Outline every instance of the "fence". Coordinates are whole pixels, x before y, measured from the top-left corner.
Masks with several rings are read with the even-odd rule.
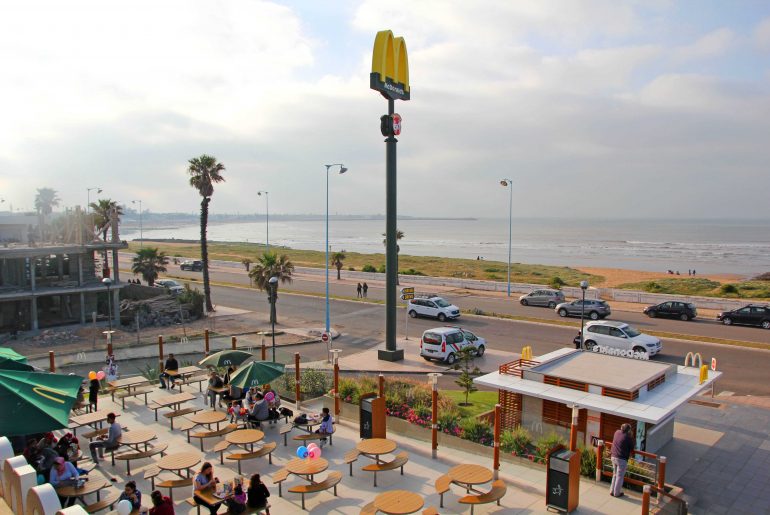
[[[665,490],[665,479],[666,459],[665,457],[642,451],[634,450],[632,459],[629,460],[625,478],[626,483],[642,487],[648,485],[659,490]],[[611,445],[606,445],[600,441],[597,450],[597,456],[600,452],[602,457],[601,462],[597,462],[597,481],[601,477],[612,477],[613,473],[613,468],[611,460]]]

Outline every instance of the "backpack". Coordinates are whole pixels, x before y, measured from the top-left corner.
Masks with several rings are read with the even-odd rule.
[[[306,414],[301,414],[294,418],[294,424],[301,425],[306,425],[308,421],[307,416]]]

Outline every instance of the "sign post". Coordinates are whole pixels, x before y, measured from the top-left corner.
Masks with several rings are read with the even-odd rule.
[[[717,359],[714,357],[712,357],[711,364],[711,370],[716,372],[717,368]],[[715,379],[712,383],[711,393],[711,397],[713,400],[715,393]]]
[[[327,348],[327,359],[330,363],[331,361],[331,354],[329,342],[331,340],[329,332],[324,331],[321,335],[321,341],[326,344]]]
[[[405,309],[405,340],[408,340],[408,321],[409,317],[408,308],[408,301],[414,298],[414,287],[405,287],[400,290],[401,294],[400,298],[407,303]]]

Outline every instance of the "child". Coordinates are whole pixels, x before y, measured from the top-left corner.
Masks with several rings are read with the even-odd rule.
[[[98,395],[100,388],[100,381],[97,379],[91,379],[89,387],[89,408],[94,412],[98,410]]]
[[[230,406],[228,409],[228,413],[230,416],[230,423],[236,423],[240,421],[246,421],[247,419],[248,411],[241,405],[239,401],[232,401]]]
[[[239,482],[235,487],[233,493],[226,499],[225,503],[228,508],[228,513],[238,514],[245,511],[246,507],[247,496],[243,489],[242,485]]]
[[[333,427],[333,423],[329,408],[325,407],[322,410],[323,416],[321,424],[318,430],[316,430],[316,433],[321,434],[332,434],[334,431]],[[323,437],[320,441],[321,447],[325,445],[327,438]]]

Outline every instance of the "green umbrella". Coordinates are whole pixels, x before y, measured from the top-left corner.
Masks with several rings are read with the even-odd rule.
[[[212,354],[199,362],[200,365],[220,367],[229,366],[239,366],[245,361],[254,357],[251,353],[239,350],[223,350]]]
[[[36,369],[27,363],[7,358],[6,356],[0,355],[0,369],[8,370],[27,371],[32,371]]]
[[[41,432],[45,432],[67,427],[72,407],[76,400],[83,378],[78,376],[68,376],[47,373],[0,370],[0,435],[20,435]]]
[[[22,363],[26,363],[28,358],[18,353],[14,350],[10,348],[6,347],[0,347],[0,359],[6,359]]]
[[[253,386],[257,386],[266,384],[283,375],[285,371],[285,367],[283,364],[263,361],[254,361],[237,370],[230,378],[230,384],[243,389]]]

